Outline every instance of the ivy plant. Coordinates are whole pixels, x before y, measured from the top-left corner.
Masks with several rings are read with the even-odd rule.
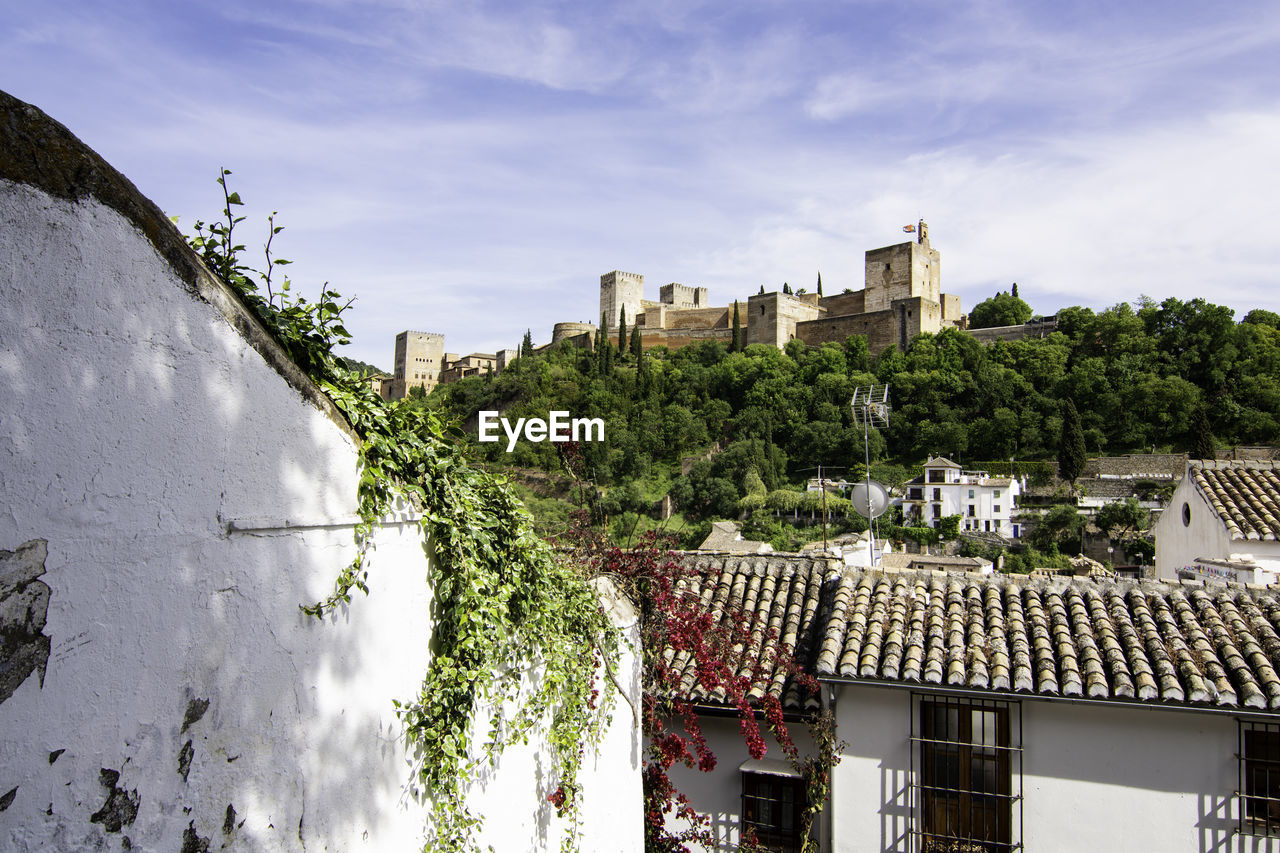
[[[615,682],[602,676],[615,670],[621,642],[580,564],[563,559],[534,534],[531,518],[507,484],[472,465],[437,414],[399,401],[385,401],[335,354],[351,338],[341,319],[351,305],[325,284],[314,302],[298,294],[283,269],[289,262],[272,255],[272,241],[283,230],[270,215],[261,271],[242,261],[245,245],[235,242],[241,197],[227,187],[228,169],[217,177],[224,196],[219,220],[195,223],[189,242],[211,271],[228,283],[287,352],[335,403],[360,438],[356,556],[339,571],[332,594],[301,609],[315,618],[352,603],[353,591],[369,592],[368,556],[376,529],[400,499],[419,509],[422,543],[431,565],[434,600],[431,658],[418,695],[395,703],[413,763],[415,794],[429,801],[431,818],[425,832],[424,851],[473,851],[482,820],[465,803],[484,766],[493,766],[504,748],[540,732],[549,744],[554,788],[537,792],[567,821],[561,850],[576,850],[579,838],[579,773],[586,751],[600,743]]]

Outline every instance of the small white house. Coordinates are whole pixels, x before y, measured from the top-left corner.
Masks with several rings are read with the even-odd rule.
[[[1272,460],[1195,460],[1188,462],[1186,471],[1154,529],[1156,541],[1156,564],[1159,577],[1167,580],[1179,577],[1216,578],[1246,582],[1271,582],[1280,571],[1280,462]]]
[[[904,516],[908,524],[922,524],[934,528],[943,517],[959,515],[961,531],[993,533],[1013,538],[1019,538],[1021,525],[1013,521],[1013,514],[1024,485],[1018,478],[994,478],[982,471],[966,471],[959,465],[943,457],[935,457],[925,462],[923,474],[907,482],[902,503]]]
[[[851,570],[834,562],[773,554],[768,558],[729,557],[701,566],[703,601],[739,601],[743,609],[789,626],[799,664],[822,683],[818,696],[805,695],[794,683],[766,673],[765,679],[796,720],[806,710],[828,707],[843,745],[815,837],[824,852],[859,853],[1045,850],[1086,853],[1138,850],[1280,851],[1280,638],[1276,620],[1280,591],[1223,584],[1104,581],[1016,576]],[[720,762],[711,774],[684,769],[674,780],[712,820],[717,850],[733,850],[747,825],[779,851],[799,849],[797,806],[806,794],[796,772],[772,747],[764,762],[749,760],[733,718],[716,717],[712,697],[693,691],[708,712],[702,723]]]

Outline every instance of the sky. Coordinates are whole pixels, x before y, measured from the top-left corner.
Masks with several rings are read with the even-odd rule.
[[[812,289],[820,271],[826,294],[862,287],[864,252],[908,239],[901,226],[924,219],[941,258],[943,292],[960,294],[964,311],[1013,283],[1038,314],[1077,304],[1099,309],[1140,298],[1205,298],[1243,314],[1253,307],[1280,311],[1280,4],[1269,2],[891,2],[823,0],[473,2],[469,0],[220,0],[0,0],[0,88],[43,109],[104,157],[187,230],[220,212],[219,168],[246,203],[239,233],[254,261],[266,236],[268,213],[285,227],[272,246],[304,295],[328,286],[356,300],[346,323],[355,339],[343,354],[390,369],[396,333],[405,329],[445,333],[447,350],[464,354],[517,346],[527,328],[536,343],[547,342],[555,321],[599,321],[599,275],[615,269],[644,274],[649,299],[667,282],[709,287],[713,305],[789,284]]]

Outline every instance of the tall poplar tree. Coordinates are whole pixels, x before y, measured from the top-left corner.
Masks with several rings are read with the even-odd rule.
[[[742,348],[740,320],[739,305],[737,300],[734,301],[732,324],[732,339],[730,352],[740,352]]]
[[[620,308],[618,344],[618,348],[620,355],[626,351],[627,343],[627,335],[625,311],[625,305]]]
[[[1079,414],[1072,400],[1066,399],[1062,408],[1063,417],[1058,452],[1059,476],[1073,484],[1083,471],[1086,459],[1086,453],[1083,432]]]

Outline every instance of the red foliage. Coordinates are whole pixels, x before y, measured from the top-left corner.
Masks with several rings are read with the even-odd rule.
[[[580,513],[574,529],[558,544],[576,549],[592,574],[609,576],[640,605],[644,667],[642,727],[648,744],[644,773],[646,852],[687,853],[690,842],[714,847],[709,818],[698,813],[673,784],[668,771],[678,764],[708,773],[716,767],[716,758],[705,741],[693,697],[700,692],[738,711],[739,727],[749,754],[758,760],[768,752],[760,716],[789,760],[798,761],[798,751],[786,728],[781,701],[767,691],[755,701],[748,697],[752,689],[781,671],[807,691],[817,692],[817,680],[800,670],[790,649],[752,614],[729,606],[709,614],[696,593],[702,584],[697,570],[674,559],[668,540],[647,533],[636,546],[625,550],[608,542],[589,523],[594,511]],[[577,448],[567,444],[563,456],[568,471],[576,473]],[[580,486],[580,494],[595,495],[595,486]],[[671,818],[689,828],[672,832]]]

